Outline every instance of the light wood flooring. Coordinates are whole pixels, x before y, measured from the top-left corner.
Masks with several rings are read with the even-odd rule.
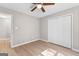
[[[52,52],[54,56],[79,56],[79,53],[71,50],[72,49],[65,48],[61,46],[53,44],[46,42],[40,40],[26,44],[15,48],[11,48],[10,46],[10,42],[7,40],[0,40],[0,53],[8,53],[10,57],[11,56],[45,56],[41,53],[47,50],[50,51],[50,50],[54,51]],[[54,52],[55,52],[55,53],[54,54]]]

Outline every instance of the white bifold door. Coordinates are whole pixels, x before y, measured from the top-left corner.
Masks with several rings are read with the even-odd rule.
[[[56,44],[61,45],[65,47],[71,48],[71,16],[59,16],[61,17],[53,18],[49,19],[48,22],[48,41]]]

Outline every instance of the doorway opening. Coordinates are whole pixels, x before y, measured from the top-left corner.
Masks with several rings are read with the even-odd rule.
[[[11,47],[11,44],[12,44],[12,34],[14,33],[12,31],[14,29],[12,28],[12,19],[11,19],[12,15],[9,15],[9,14],[0,13],[0,48],[2,48],[0,49],[1,51],[3,51],[3,49],[6,50],[8,47]],[[5,48],[5,49],[4,48]],[[2,49],[2,50],[1,49]]]

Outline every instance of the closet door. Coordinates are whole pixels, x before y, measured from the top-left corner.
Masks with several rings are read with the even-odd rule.
[[[61,16],[63,17],[53,18],[49,20],[48,21],[48,41],[53,43],[61,45],[65,47],[71,48],[71,16]]]

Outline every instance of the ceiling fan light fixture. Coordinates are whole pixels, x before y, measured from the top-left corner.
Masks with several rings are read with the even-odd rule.
[[[30,11],[32,12],[36,9],[38,8],[39,9],[43,12],[46,12],[44,6],[56,5],[54,4],[56,3],[32,3],[34,6],[32,10]]]
[[[40,3],[38,6],[37,4],[37,8],[40,8],[38,9],[42,8],[42,6]]]

